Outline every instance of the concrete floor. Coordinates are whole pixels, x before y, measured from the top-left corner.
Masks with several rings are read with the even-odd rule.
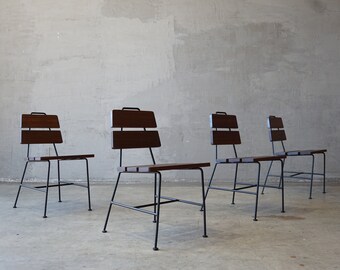
[[[286,184],[286,213],[280,213],[280,190],[268,189],[265,195],[261,195],[257,223],[252,220],[254,201],[255,197],[237,193],[236,205],[230,205],[232,193],[212,190],[207,200],[208,238],[202,238],[202,217],[198,207],[177,203],[162,206],[159,239],[159,251],[153,251],[154,225],[151,221],[151,216],[114,206],[108,228],[108,233],[102,234],[102,230],[109,201],[113,188],[113,184],[100,184],[92,185],[93,212],[87,211],[86,190],[78,187],[64,187],[63,202],[57,203],[57,191],[52,189],[48,207],[48,219],[42,219],[44,194],[24,189],[18,203],[18,209],[12,208],[18,184],[0,183],[1,218],[0,223],[1,240],[0,245],[0,269],[12,270],[67,269],[231,269],[340,269],[340,183],[329,183],[327,189],[327,194],[322,194],[320,184],[316,184],[313,200],[308,200],[308,183]],[[137,202],[146,197],[152,199],[151,186],[144,184],[127,184],[122,186],[118,198]],[[195,184],[165,183],[163,187],[163,194],[191,199],[197,197],[199,190]]]

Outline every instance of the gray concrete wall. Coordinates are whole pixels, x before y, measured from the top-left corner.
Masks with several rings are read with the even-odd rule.
[[[96,153],[96,158],[90,162],[92,177],[97,180],[112,179],[118,163],[118,154],[111,149],[110,110],[124,106],[135,106],[156,111],[163,147],[155,152],[160,162],[183,161],[213,161],[213,148],[209,143],[208,115],[217,110],[237,114],[243,143],[239,149],[240,154],[271,153],[266,126],[266,117],[271,114],[284,116],[289,148],[324,147],[328,149],[327,171],[330,178],[340,177],[340,168],[337,156],[340,152],[340,0],[288,0],[282,1],[260,0],[126,0],[122,1],[104,0],[99,1],[81,0],[57,1],[53,0],[0,0],[0,125],[0,179],[20,179],[27,149],[20,143],[20,114],[35,111],[42,111],[59,115],[65,142],[59,149],[60,153]],[[44,177],[44,170],[38,166],[30,170],[31,176],[38,179]],[[66,175],[76,179],[79,173],[71,166],[65,165]],[[135,157],[142,162],[142,152]],[[168,177],[181,177],[175,174]],[[297,160],[299,166],[303,161]]]

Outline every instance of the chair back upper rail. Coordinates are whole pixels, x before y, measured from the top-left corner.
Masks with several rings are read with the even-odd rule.
[[[268,123],[267,121],[268,128],[272,129],[276,128],[277,129],[282,129],[284,128],[282,118],[280,117],[273,116],[269,116],[268,119]]]
[[[22,130],[21,137],[21,144],[54,144],[58,143],[58,144],[63,142],[61,132],[58,130]]]
[[[160,147],[161,145],[160,138],[158,132],[159,131],[113,131],[113,139],[112,148],[114,149],[145,148],[149,148]]]
[[[53,115],[35,114],[23,114],[22,117],[21,127],[24,128],[60,128],[60,127],[57,115]]]
[[[124,109],[126,110],[113,110],[112,113],[112,127],[115,128],[156,128],[157,126],[154,114],[152,111],[146,111],[130,110]]]
[[[213,128],[219,128],[232,129],[236,129],[238,128],[237,119],[235,115],[229,115],[220,113],[222,112],[218,112],[214,114],[211,114],[210,117],[210,127]]]

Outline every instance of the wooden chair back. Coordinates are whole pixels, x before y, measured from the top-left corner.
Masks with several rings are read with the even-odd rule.
[[[234,145],[241,144],[241,140],[239,131],[234,129],[238,129],[237,119],[235,115],[228,115],[224,112],[217,112],[210,115],[210,127],[212,128],[211,133],[211,145]]]
[[[30,114],[23,114],[21,121],[21,144],[58,144],[63,142],[62,135],[60,130],[51,130],[54,129],[59,129],[60,127],[58,117],[55,115],[47,115],[44,113],[38,113],[34,112]]]
[[[157,130],[147,130],[147,128],[156,128],[157,126],[154,114],[152,111],[142,111],[137,108],[124,108],[120,110],[112,110],[112,128],[120,128],[112,131],[113,139],[112,148],[115,149],[148,148],[153,148],[161,146],[160,138]]]
[[[282,117],[270,116],[268,118],[267,125],[268,125],[270,141],[272,142],[276,142],[281,141],[281,142],[286,140],[286,136],[283,124]]]

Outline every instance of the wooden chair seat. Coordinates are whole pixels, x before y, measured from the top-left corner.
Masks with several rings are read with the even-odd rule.
[[[327,152],[327,150],[325,149],[321,149],[317,150],[293,150],[282,152],[274,153],[277,155],[295,156],[302,156],[306,155],[319,154]]]
[[[278,155],[272,156],[272,155],[270,156],[261,156],[245,157],[233,158],[221,159],[217,159],[216,163],[253,163],[263,161],[269,161],[280,160],[286,158],[286,155]]]
[[[29,157],[28,160],[33,161],[40,161],[57,160],[61,161],[64,160],[80,160],[88,158],[93,158],[96,156],[93,154],[83,154],[81,155],[74,155],[56,156],[49,156],[33,157]]]
[[[154,172],[170,170],[175,170],[194,169],[198,169],[204,167],[209,167],[211,163],[171,163],[167,164],[145,165],[127,166],[119,167],[118,170],[120,172]]]

